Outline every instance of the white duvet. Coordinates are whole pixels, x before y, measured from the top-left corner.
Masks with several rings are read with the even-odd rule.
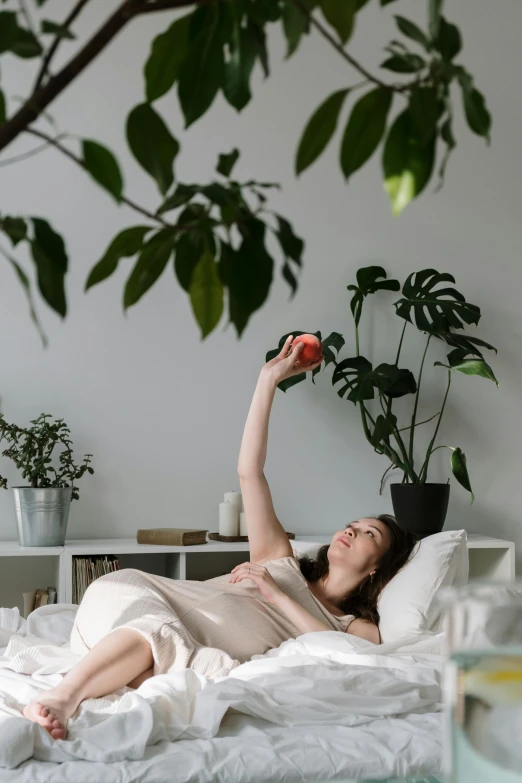
[[[223,783],[248,783],[272,780],[291,781],[307,780],[376,779],[439,774],[441,763],[441,674],[440,635],[432,634],[394,644],[376,646],[357,637],[332,631],[305,634],[236,668],[227,677],[209,680],[190,670],[149,678],[136,691],[125,687],[105,698],[85,700],[70,725],[67,741],[52,740],[45,730],[21,717],[22,707],[56,684],[80,658],[69,651],[68,640],[77,606],[61,604],[42,607],[31,614],[27,623],[15,609],[0,609],[0,782],[113,781]]]

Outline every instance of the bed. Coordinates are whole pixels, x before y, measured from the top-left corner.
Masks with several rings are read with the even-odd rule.
[[[104,698],[85,700],[70,725],[67,741],[53,741],[45,730],[21,717],[22,707],[56,685],[78,659],[69,649],[69,637],[78,606],[71,604],[43,606],[22,619],[17,609],[0,609],[0,783],[93,783],[164,783],[268,783],[272,781],[375,781],[410,780],[438,782],[442,766],[442,708],[443,634],[438,626],[432,600],[438,586],[452,582],[458,565],[455,553],[466,549],[462,530],[437,541],[437,550],[422,541],[423,551],[384,589],[381,610],[383,644],[377,645],[349,634],[330,631],[304,634],[246,662],[225,677],[209,680],[191,670],[149,678],[136,690],[125,687]]]

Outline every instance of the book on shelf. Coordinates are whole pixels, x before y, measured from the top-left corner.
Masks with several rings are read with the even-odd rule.
[[[50,586],[45,589],[41,588],[23,593],[23,615],[26,620],[30,613],[40,607],[49,604],[56,603],[57,596],[57,592],[55,588]]]
[[[139,529],[137,532],[137,544],[144,544],[167,545],[184,546],[206,544],[208,530],[201,530],[178,528],[153,528],[151,529]]]
[[[83,556],[73,556],[72,561],[72,604],[80,604],[84,594],[90,584],[101,576],[121,569],[121,564],[118,558],[112,555]]]

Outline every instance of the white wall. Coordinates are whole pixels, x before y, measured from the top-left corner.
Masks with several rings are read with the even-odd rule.
[[[521,228],[520,140],[522,136],[522,105],[519,99],[521,5],[515,0],[504,0],[501,10],[485,0],[463,0],[449,9],[465,38],[464,60],[487,97],[494,119],[492,148],[466,130],[459,112],[456,133],[459,142],[441,194],[426,193],[398,219],[393,219],[381,183],[378,156],[345,187],[337,163],[338,140],[323,159],[297,181],[293,174],[293,159],[299,134],[313,109],[333,90],[360,80],[316,34],[288,64],[279,33],[271,44],[273,76],[265,82],[257,75],[254,102],[239,116],[219,98],[211,112],[185,133],[175,95],[168,95],[159,106],[183,144],[177,172],[182,181],[211,179],[217,153],[238,146],[242,152],[238,175],[282,182],[284,189],[272,202],[307,239],[305,270],[297,298],[289,305],[289,290],[278,275],[268,304],[254,316],[241,342],[223,325],[202,343],[187,298],[168,269],[161,281],[125,318],[120,304],[127,265],[110,281],[84,296],[82,290],[88,271],[118,230],[139,221],[127,208],[120,209],[77,168],[52,150],[0,171],[0,201],[2,212],[44,215],[66,235],[71,264],[68,286],[70,312],[64,324],[42,305],[40,309],[51,343],[44,352],[29,320],[22,291],[5,265],[0,292],[1,398],[7,418],[23,424],[44,410],[67,419],[79,452],[94,452],[96,475],[82,481],[81,500],[72,507],[69,538],[133,536],[138,527],[176,525],[217,529],[217,505],[225,491],[238,488],[236,465],[243,427],[264,354],[289,329],[344,332],[348,346],[343,358],[354,353],[347,287],[359,266],[380,262],[399,279],[425,266],[455,273],[457,285],[484,312],[479,334],[500,349],[493,363],[501,389],[482,379],[456,376],[439,443],[459,444],[466,452],[477,501],[470,507],[467,493],[454,483],[447,526],[516,540],[522,557],[519,486],[522,463],[520,452]],[[378,481],[387,464],[365,442],[355,408],[336,396],[329,368],[314,386],[311,381],[275,398],[266,470],[278,515],[288,531],[329,533],[359,515],[390,510],[389,489],[379,498]],[[142,98],[142,69],[152,37],[170,20],[168,14],[135,21],[51,108],[62,130],[103,141],[117,152],[125,170],[127,195],[152,208],[159,203],[154,185],[131,159],[124,145],[124,117]],[[419,4],[403,2],[381,12],[375,1],[363,14],[351,51],[370,67],[381,61],[381,48],[393,35],[391,12],[418,17]],[[401,324],[383,296],[389,315],[364,315],[361,346],[379,361],[393,359]],[[24,94],[32,74],[32,64],[5,59],[1,83],[11,95]],[[98,0],[89,5],[75,28],[82,36],[93,30],[116,3]],[[433,414],[443,389],[444,372],[429,370],[422,413]],[[17,538],[10,493],[0,493],[0,539]],[[417,367],[422,345],[412,329],[403,354],[405,366]],[[438,451],[430,480],[446,480],[449,457]],[[60,0],[51,0],[45,7],[47,18],[59,17]],[[3,153],[7,157],[33,146],[31,138]],[[437,345],[430,364],[445,353]],[[2,464],[9,478],[16,479],[14,471]]]

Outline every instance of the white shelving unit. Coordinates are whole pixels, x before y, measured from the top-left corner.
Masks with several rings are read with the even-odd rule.
[[[115,555],[120,559],[122,568],[131,567],[175,579],[205,579],[227,573],[236,565],[248,559],[249,543],[227,543],[210,541],[206,544],[193,546],[172,546],[140,545],[133,539],[88,539],[84,540],[66,540],[64,547],[22,547],[15,541],[0,542],[0,606],[14,605],[3,601],[13,600],[12,596],[16,594],[16,603],[20,601],[22,592],[51,584],[56,585],[58,603],[72,603],[72,560],[73,556]],[[515,580],[515,546],[513,542],[468,533],[468,546],[470,569],[470,579],[483,578],[511,582]],[[331,540],[331,536],[297,536],[293,544],[327,543]],[[52,558],[46,562],[45,580],[53,579],[43,584],[39,569],[32,565],[38,562],[35,558]],[[32,558],[25,562],[17,558]],[[15,576],[17,583],[12,582]]]

